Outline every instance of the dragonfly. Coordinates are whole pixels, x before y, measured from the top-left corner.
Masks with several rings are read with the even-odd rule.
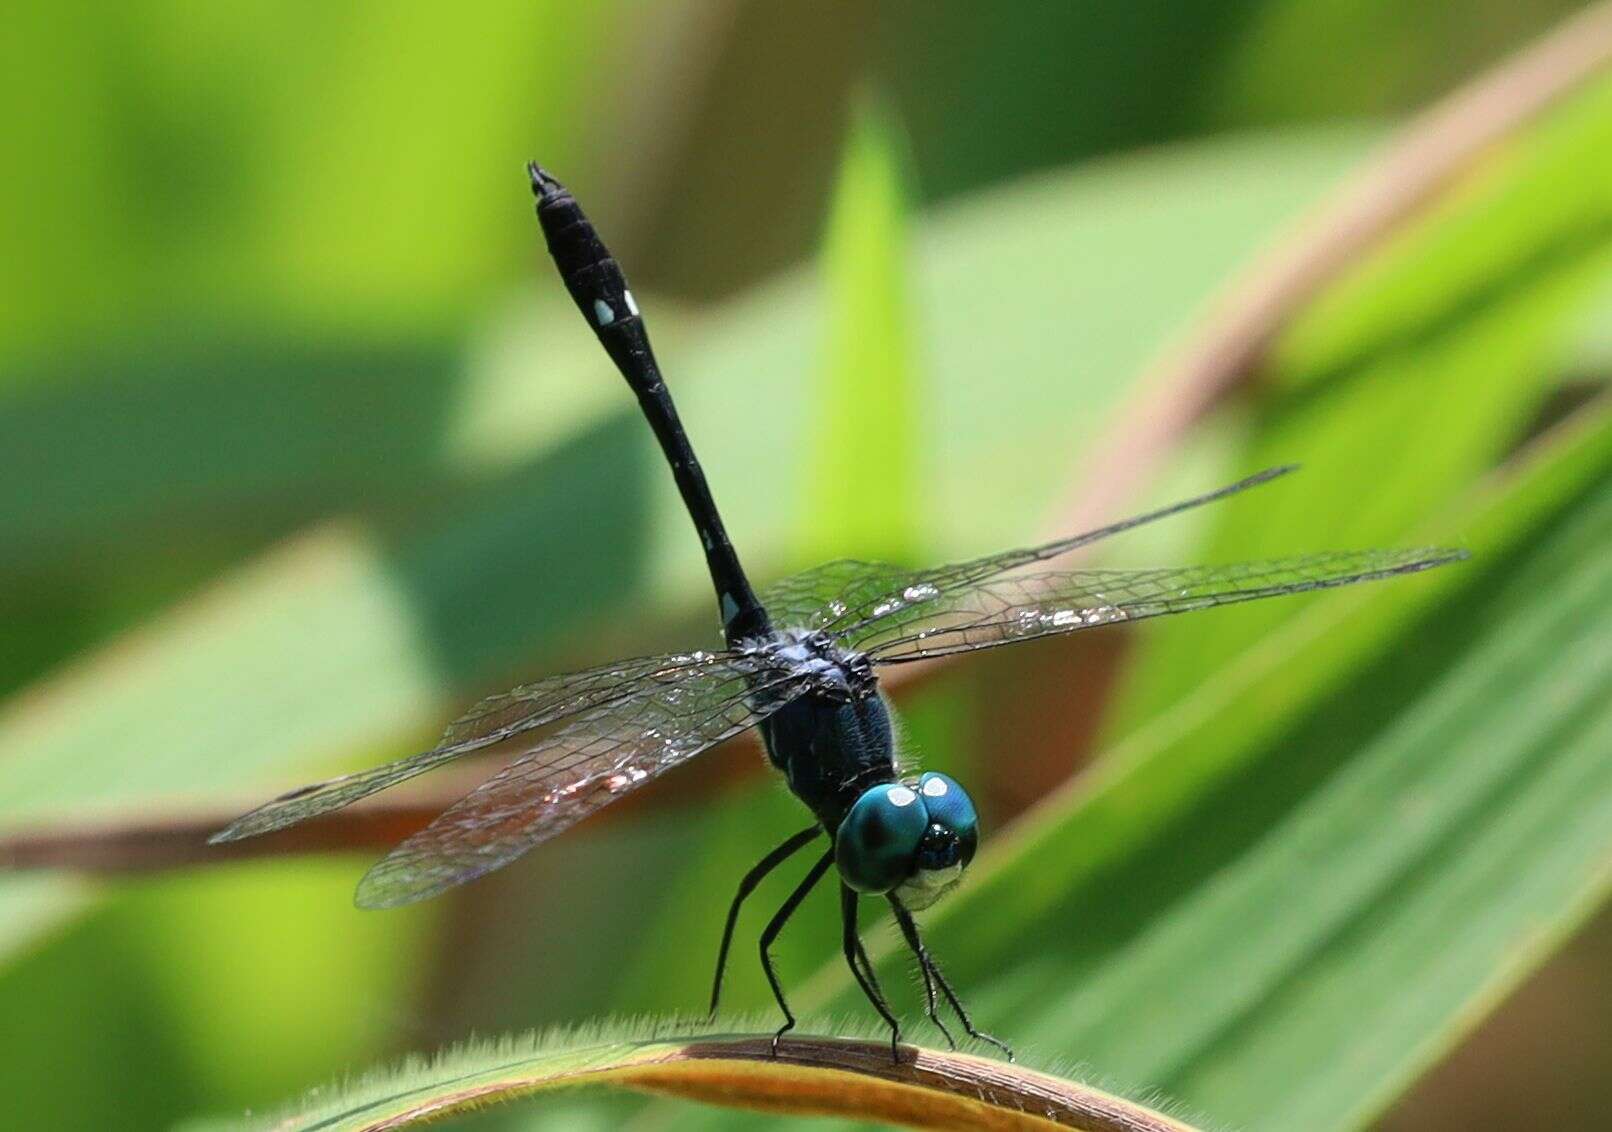
[[[898,752],[878,674],[894,666],[1119,624],[1424,571],[1466,557],[1462,550],[1434,548],[1332,552],[1229,565],[1130,570],[1071,568],[1054,562],[1076,549],[1246,491],[1294,470],[1278,466],[1182,502],[1062,539],[927,569],[856,559],[834,560],[756,592],[744,572],[656,361],[640,310],[622,271],[569,190],[536,163],[527,167],[541,230],[563,284],[637,399],[697,531],[716,594],[725,647],[637,657],[535,681],[484,699],[449,725],[438,745],[423,753],[288,792],[240,817],[211,838],[216,843],[265,834],[330,812],[480,751],[503,754],[504,766],[369,868],[356,889],[360,908],[390,908],[430,898],[500,868],[601,809],[739,733],[758,728],[768,757],[812,820],[766,855],[741,878],[722,930],[709,1006],[715,1016],[740,909],[762,879],[808,845],[819,844],[816,859],[765,926],[758,942],[759,962],[784,1021],[772,1038],[772,1052],[796,1023],[771,957],[771,946],[809,893],[832,871],[837,874],[844,960],[862,993],[890,1031],[892,1057],[899,1061],[901,1027],[860,938],[859,909],[864,898],[886,903],[922,977],[926,1016],[955,1049],[956,1042],[937,1005],[943,999],[966,1034],[1013,1057],[1008,1046],[977,1027],[926,945],[914,916],[955,888],[975,855],[981,835],[975,806],[961,784],[941,772],[914,773]]]

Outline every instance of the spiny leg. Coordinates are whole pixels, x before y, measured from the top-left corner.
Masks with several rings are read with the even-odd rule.
[[[926,997],[926,1015],[947,1040],[949,1048],[955,1050],[957,1046],[954,1037],[939,1015],[937,1004],[933,965],[933,961],[921,944],[916,942],[916,928],[912,934],[908,934],[906,938],[918,959]],[[892,903],[894,906],[894,897],[890,897]],[[864,952],[864,962],[868,961]]]
[[[874,973],[874,969],[860,938],[856,938],[855,945],[856,957],[860,964],[861,970],[870,983],[878,984]]]
[[[920,969],[924,984],[926,999],[926,1012],[929,1019],[944,1036],[950,1049],[956,1050],[957,1046],[954,1036],[942,1020],[937,1009],[935,981],[935,975],[938,973],[934,967],[932,957],[928,957],[926,952],[926,958],[920,961]]]
[[[891,1046],[892,1062],[899,1063],[900,1059],[898,1046],[900,1035],[899,1023],[890,1010],[860,940],[857,921],[858,893],[843,882],[840,887],[843,931],[842,943],[846,962],[864,994],[891,1030]]]
[[[859,978],[865,978],[869,984],[873,985],[882,997],[882,988],[879,987],[872,963],[859,936],[854,940],[856,961],[860,966],[852,966],[853,974],[860,972]],[[889,1002],[885,1001],[886,1007]]]
[[[962,1022],[966,1033],[973,1038],[998,1048],[1010,1062],[1016,1060],[1012,1049],[1005,1043],[991,1035],[975,1028],[969,1016],[952,988],[931,955],[929,962],[931,970],[942,992]]]
[[[970,1037],[994,1046],[1002,1051],[1009,1061],[1014,1061],[1013,1051],[1007,1045],[994,1037],[977,1029],[949,983],[923,944],[916,924],[910,913],[894,894],[888,897],[903,935],[925,972],[926,982],[931,975],[958,1017],[965,1031]]]
[[[831,849],[821,857],[787,899],[763,931],[759,943],[759,952],[762,966],[776,1000],[787,1021],[773,1036],[772,1053],[776,1058],[781,1037],[794,1027],[796,1020],[788,1006],[772,964],[769,949],[789,918],[811,890],[822,878],[834,860],[834,851]]]
[[[720,945],[712,991],[709,1014],[714,1017],[717,1012],[726,962],[740,909],[744,901],[767,874],[817,836],[821,827],[813,825],[791,837],[768,854],[743,877],[730,907]]]

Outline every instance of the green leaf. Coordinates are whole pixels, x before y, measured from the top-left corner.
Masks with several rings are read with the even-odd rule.
[[[271,533],[313,516],[378,510],[387,515],[466,490],[525,465],[606,417],[628,418],[632,407],[552,279],[540,276],[467,337],[412,331],[401,339],[336,331],[313,334],[293,323],[248,334],[208,331],[171,339],[127,336],[47,370],[32,366],[14,377],[27,387],[0,400],[0,571],[72,562],[76,571],[112,555],[127,568],[132,532],[150,533],[133,550],[155,556],[196,529]],[[905,349],[923,360],[928,435],[957,438],[923,448],[915,466],[938,495],[921,517],[952,543],[1024,535],[1063,481],[1072,444],[1094,433],[1132,373],[1243,255],[1362,152],[1360,135],[1321,132],[1284,138],[1233,140],[1105,165],[994,194],[935,215],[912,234],[917,271],[906,302],[921,322]],[[645,307],[684,415],[704,458],[739,470],[710,477],[723,506],[763,529],[780,555],[798,529],[799,478],[813,406],[825,319],[813,280],[798,274],[732,304],[696,329],[648,296]],[[957,516],[997,482],[959,464],[972,450],[1035,460],[1006,506],[989,506],[990,530],[971,532]],[[532,249],[538,239],[516,175],[509,202],[484,208],[510,217],[512,245]],[[1019,409],[1007,415],[987,411],[1010,375]],[[1078,358],[1078,364],[1047,366],[1046,356]],[[739,427],[758,439],[740,447]]]
[[[22,949],[36,941],[53,927],[80,911],[92,898],[91,886],[84,883],[72,883],[56,877],[34,876],[30,877],[10,877],[0,880],[0,954],[8,954]]]
[[[849,552],[887,561],[910,558],[915,542],[917,439],[924,427],[910,305],[901,132],[888,105],[868,95],[857,103],[831,204],[822,257],[827,306],[827,351],[819,392],[812,396],[813,440],[804,465],[807,488],[805,557],[822,559]]]
[[[1093,776],[1055,796],[983,851],[974,882],[932,913],[927,939],[983,1025],[1031,1050],[1081,1056],[1122,1080],[1148,1085],[1238,1128],[1358,1128],[1606,895],[1612,834],[1612,651],[1612,557],[1612,410],[1604,405],[1439,526],[1461,531],[1475,558],[1463,567],[1317,599],[1191,695],[1110,753]],[[848,1009],[862,1004],[833,965],[799,1003]]]
[[[445,907],[380,918],[351,907],[352,866],[342,859],[306,859],[172,874],[121,884],[88,915],[43,937],[0,970],[0,1045],[9,1053],[0,1069],[8,1122],[23,1128],[164,1127],[195,1111],[223,1111],[294,1095],[340,1066],[373,1058],[392,1032],[399,1003],[407,1001]],[[11,916],[11,902],[0,901],[0,916]]]
[[[1344,549],[1398,541],[1440,509],[1455,491],[1514,447],[1555,390],[1563,339],[1604,282],[1612,253],[1612,79],[1602,76],[1493,149],[1486,160],[1419,217],[1365,257],[1307,308],[1275,344],[1255,400],[1253,441],[1239,463],[1250,469],[1296,460],[1304,465],[1303,482],[1292,489],[1255,493],[1217,510],[1215,533],[1203,554],[1211,561],[1226,561],[1316,549]],[[1153,716],[1294,612],[1290,604],[1267,603],[1225,625],[1183,618],[1146,634],[1145,653],[1129,681],[1116,728],[1121,732]]]
[[[408,1126],[501,1101],[583,1085],[608,1085],[775,1113],[830,1114],[925,1127],[1002,1130],[1079,1129],[1085,1132],[1193,1132],[1189,1125],[1122,1098],[1025,1068],[961,1054],[907,1048],[900,1064],[893,1064],[888,1043],[792,1035],[773,1056],[770,1034],[659,1038],[607,1031],[551,1035],[469,1045],[428,1062],[416,1061],[325,1094],[323,1090],[285,1113],[245,1127],[356,1132]]]
[[[11,826],[133,805],[168,807],[282,785],[337,761],[377,760],[447,716],[472,691],[537,665],[607,617],[629,617],[647,603],[705,604],[706,580],[678,501],[628,400],[597,362],[579,363],[571,381],[538,369],[529,333],[486,353],[469,402],[450,416],[446,442],[481,469],[470,487],[394,538],[346,525],[311,533],[275,550],[197,599],[0,708],[0,823]],[[923,454],[936,542],[956,549],[1023,537],[1057,491],[1069,448],[1094,433],[1142,355],[1178,322],[1237,256],[1356,153],[1356,141],[1326,136],[1191,149],[1041,182],[937,217],[924,232],[918,279],[933,326],[933,422],[953,442]],[[811,289],[798,279],[749,297],[715,318],[693,346],[668,334],[667,371],[702,376],[675,388],[736,537],[763,550],[790,545],[795,516],[777,501],[790,497],[801,437],[769,422],[803,418],[808,349],[820,323]],[[1011,428],[984,427],[974,349],[994,328],[1037,326],[1034,338],[1002,329],[993,357],[1017,375]],[[1032,357],[1073,355],[1078,341],[1094,344],[1078,374],[1028,364]],[[1103,249],[1126,244],[1135,291],[1117,285]],[[562,352],[587,334],[572,318],[555,332]],[[1170,261],[1169,286],[1139,285]],[[1178,255],[1184,232],[1214,233]],[[1073,251],[1095,245],[1098,251],[1077,263]],[[1125,334],[1099,333],[1117,321]]]
[[[536,146],[550,162],[565,162],[609,116],[533,112],[541,91],[562,89],[596,107],[625,87],[620,68],[607,66],[620,18],[616,6],[494,0],[467,21],[446,21],[427,9],[383,12],[383,5],[297,10],[272,5],[224,14],[204,7],[153,12],[130,9],[91,21],[70,7],[39,5],[22,12],[1,50],[0,93],[18,112],[6,141],[10,176],[0,187],[0,215],[23,219],[0,228],[0,279],[13,299],[0,312],[0,363],[83,339],[122,338],[133,327],[288,324],[304,334],[441,331],[474,310],[529,262],[519,238],[529,223],[518,171]],[[18,375],[0,370],[0,385]]]

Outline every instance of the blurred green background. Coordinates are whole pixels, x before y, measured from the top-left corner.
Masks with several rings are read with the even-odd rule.
[[[657,453],[542,255],[521,166],[536,155],[575,189],[628,271],[735,541],[763,580],[838,554],[926,561],[985,552],[1045,534],[1091,476],[1096,444],[1160,393],[1140,379],[1224,286],[1419,111],[1578,11],[1557,0],[569,4],[474,0],[463,4],[18,4],[0,41],[0,147],[0,865],[0,1066],[8,1127],[151,1128],[263,1108],[401,1052],[584,1017],[699,1010],[723,910],[740,873],[800,820],[751,747],[733,744],[495,877],[418,909],[359,914],[350,890],[382,839],[356,822],[359,851],[208,864],[195,831],[287,785],[419,749],[464,702],[510,681],[715,635],[701,562]],[[1286,322],[1249,381],[1176,442],[1128,502],[1159,501],[1269,463],[1303,461],[1305,474],[1104,554],[1103,562],[1204,561],[1381,543],[1464,542],[1477,557],[1459,572],[994,653],[900,691],[909,749],[970,781],[996,837],[975,884],[930,917],[934,945],[984,1024],[1042,1062],[1172,1097],[1216,1128],[1605,1128],[1612,1094],[1612,921],[1598,912],[1612,873],[1612,207],[1612,80],[1592,76],[1491,147]],[[704,1127],[746,1119],[667,1101],[581,1095],[465,1118],[464,1128]],[[850,1012],[829,899],[809,903],[778,948],[780,965],[814,1011]],[[767,989],[742,946],[729,985],[733,1008],[766,1008]],[[909,979],[889,974],[921,1041]]]

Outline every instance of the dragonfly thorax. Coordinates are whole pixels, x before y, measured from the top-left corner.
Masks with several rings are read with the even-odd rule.
[[[838,645],[829,634],[818,630],[791,628],[778,630],[755,646],[754,653],[765,657],[780,668],[789,669],[809,677],[814,691],[831,698],[860,699],[876,692],[877,682],[871,664],[865,655]]]
[[[896,774],[893,734],[888,710],[879,692],[870,662],[862,654],[842,648],[825,632],[801,629],[783,629],[753,646],[752,654],[764,661],[769,674],[759,681],[793,688],[789,702],[771,714],[760,726],[771,763],[786,776],[790,789],[811,809],[828,832],[836,829],[846,810],[862,791],[875,783],[894,781]]]

